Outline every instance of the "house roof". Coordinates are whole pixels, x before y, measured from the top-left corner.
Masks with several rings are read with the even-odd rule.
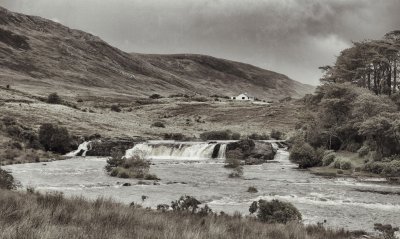
[[[249,98],[255,98],[255,97],[247,93],[241,93],[243,94],[239,94],[238,96],[243,95],[247,96]]]

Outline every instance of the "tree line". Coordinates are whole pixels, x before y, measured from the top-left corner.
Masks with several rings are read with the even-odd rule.
[[[341,52],[333,66],[323,66],[319,68],[325,73],[321,79],[322,83],[342,83],[349,82],[360,87],[366,88],[372,91],[377,95],[382,94],[390,95],[399,91],[399,86],[398,77],[400,57],[400,30],[396,30],[388,33],[381,40],[366,40],[359,42],[354,42],[352,47],[346,49]]]

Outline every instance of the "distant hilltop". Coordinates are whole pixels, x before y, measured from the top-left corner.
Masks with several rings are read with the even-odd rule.
[[[262,99],[279,99],[287,97],[297,98],[313,91],[314,87],[297,82],[284,75],[247,64],[203,55],[186,54],[166,55],[127,53],[109,45],[98,37],[79,30],[74,30],[55,22],[40,17],[30,16],[12,12],[0,7],[0,80],[3,85],[9,84],[21,90],[25,90],[37,95],[45,95],[56,90],[62,95],[72,96],[81,95],[100,95],[104,97],[143,97],[156,93],[164,96],[181,93],[190,94],[231,96],[241,92],[250,92],[255,97]]]

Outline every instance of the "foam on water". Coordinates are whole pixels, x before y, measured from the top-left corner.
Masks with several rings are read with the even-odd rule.
[[[195,142],[186,143],[182,142],[149,142],[147,143],[143,143],[137,144],[132,148],[127,150],[125,154],[126,158],[138,155],[142,156],[148,159],[159,160],[175,160],[198,161],[209,160],[213,158],[212,156],[215,148],[218,145],[220,145],[216,159],[217,160],[225,160],[226,144],[224,143],[217,143]]]

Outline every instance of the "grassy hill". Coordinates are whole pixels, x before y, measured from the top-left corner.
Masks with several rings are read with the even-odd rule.
[[[247,92],[261,99],[275,99],[289,97],[299,97],[312,91],[313,87],[291,80],[287,76],[242,63],[200,55],[162,55],[128,54],[106,43],[98,37],[78,30],[74,30],[55,22],[40,17],[30,16],[12,12],[0,7],[0,81],[2,85],[10,84],[14,88],[37,95],[46,95],[51,92],[57,91],[64,96],[74,98],[78,97],[97,100],[99,96],[107,98],[130,98],[147,96],[156,93],[164,96],[177,93],[209,95],[229,95]]]

